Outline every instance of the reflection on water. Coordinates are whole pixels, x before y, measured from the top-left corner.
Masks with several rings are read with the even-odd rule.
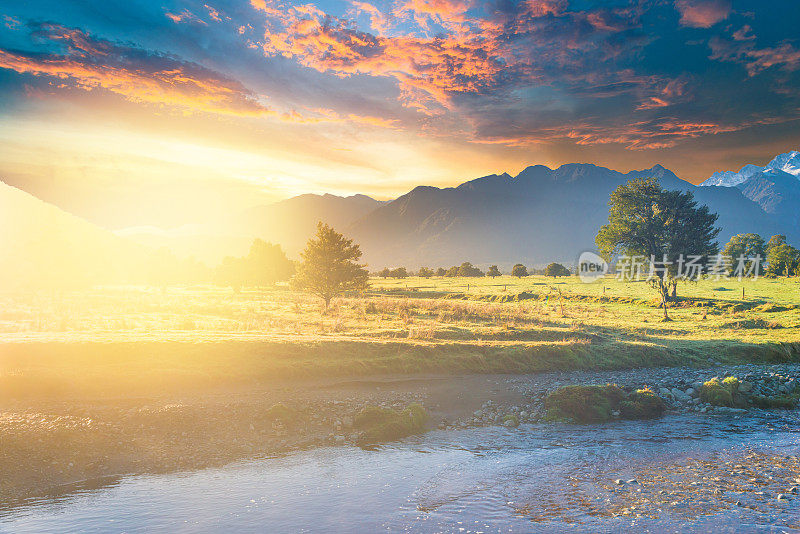
[[[249,462],[193,473],[130,477],[99,489],[83,487],[63,498],[39,500],[0,510],[0,530],[12,532],[84,532],[355,531],[400,530],[434,532],[551,531],[563,529],[591,532],[620,530],[633,526],[642,531],[717,529],[736,531],[748,510],[721,510],[712,515],[677,519],[666,513],[654,518],[603,517],[575,488],[587,480],[627,479],[641,466],[734,453],[744,447],[791,455],[800,452],[800,419],[795,411],[739,418],[725,417],[671,416],[657,422],[626,422],[592,426],[530,425],[514,430],[497,427],[447,432],[439,431],[371,451],[347,447],[317,449],[284,457]],[[547,511],[546,522],[536,521],[529,511],[533,506]],[[744,531],[759,530],[756,523],[769,524],[767,519],[753,516]]]

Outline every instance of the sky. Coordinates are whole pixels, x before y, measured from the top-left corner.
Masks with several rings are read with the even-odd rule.
[[[616,0],[601,2],[561,0],[322,0],[310,4],[263,0],[184,0],[165,2],[126,0],[34,0],[4,3],[0,11],[0,179],[112,230],[145,224],[167,228],[206,220],[302,193],[367,194],[380,199],[394,198],[419,185],[451,186],[489,173],[517,173],[531,164],[593,163],[623,171],[661,164],[696,184],[718,170],[736,170],[746,163],[765,164],[775,155],[800,146],[800,1]]]

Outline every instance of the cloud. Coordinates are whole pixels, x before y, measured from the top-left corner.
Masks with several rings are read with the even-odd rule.
[[[773,67],[778,67],[785,71],[790,72],[800,70],[800,51],[788,42],[782,42],[774,46],[760,48],[756,46],[754,37],[745,41],[736,38],[734,33],[734,41],[729,41],[716,36],[709,41],[712,52],[710,59],[741,64],[746,69],[748,76],[753,77],[764,71]]]
[[[730,0],[676,0],[675,6],[681,15],[680,22],[682,25],[696,28],[709,28],[715,24],[727,18],[731,11],[731,5]]]
[[[54,86],[70,86],[85,90],[102,89],[119,95],[132,102],[163,105],[186,111],[251,116],[272,114],[270,110],[258,101],[255,95],[238,82],[194,63],[179,60],[175,57],[153,53],[134,47],[94,38],[81,30],[53,24],[35,26],[33,34],[60,46],[60,53],[29,53],[0,48],[0,67],[18,72],[48,79]]]

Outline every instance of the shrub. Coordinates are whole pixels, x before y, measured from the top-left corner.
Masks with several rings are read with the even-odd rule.
[[[384,442],[397,440],[410,435],[424,431],[428,418],[428,412],[420,404],[412,404],[402,411],[372,406],[365,407],[354,419],[354,427],[363,431],[356,441],[359,446],[366,446]]]
[[[604,386],[598,385],[575,385],[563,387],[549,394],[545,401],[545,408],[547,412],[547,418],[551,420],[569,420],[581,423],[601,422],[610,420],[612,416],[612,411],[618,407],[625,396],[625,392],[615,385],[609,384]]]
[[[665,412],[666,406],[661,398],[656,395],[650,388],[644,388],[631,393],[628,397],[620,403],[620,413],[623,418],[628,419],[651,419],[659,417]]]

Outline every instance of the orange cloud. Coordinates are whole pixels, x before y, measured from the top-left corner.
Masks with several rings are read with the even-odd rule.
[[[48,24],[40,33],[55,41],[64,43],[69,50],[64,55],[52,54],[47,55],[27,54],[0,49],[0,67],[22,73],[52,78],[85,90],[103,89],[119,95],[132,102],[164,105],[184,110],[237,115],[263,115],[273,113],[256,100],[255,96],[239,83],[197,65],[162,56],[149,54],[141,50],[93,39],[81,31]]]

